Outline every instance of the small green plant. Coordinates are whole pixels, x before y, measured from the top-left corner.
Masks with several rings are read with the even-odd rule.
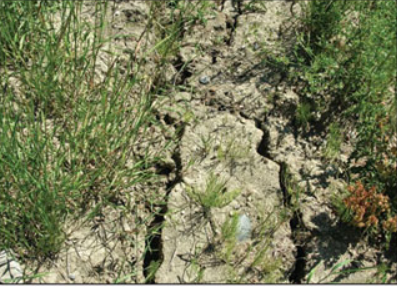
[[[224,145],[219,145],[217,151],[217,155],[218,159],[229,162],[230,163],[234,163],[239,160],[244,159],[249,155],[249,151],[250,147],[249,146],[238,143],[235,139],[228,139],[230,140],[226,141]]]
[[[378,269],[378,271],[382,271],[382,265],[374,267],[357,268],[353,268],[341,269],[344,267],[352,264],[353,260],[348,259],[343,261],[342,261],[334,265],[328,273],[317,281],[316,284],[323,284],[327,283],[332,284],[337,284],[337,282],[327,282],[326,280],[332,277],[333,276],[340,276],[344,275],[348,276],[348,275],[363,271]],[[324,262],[322,261],[321,261],[308,273],[306,283],[309,284],[313,284],[312,279],[315,274],[316,274],[316,269]]]
[[[227,190],[226,183],[228,182],[218,178],[215,174],[211,173],[207,182],[204,190],[200,190],[195,188],[187,187],[186,191],[189,196],[197,205],[201,207],[204,220],[204,222],[209,222],[212,230],[215,236],[217,235],[216,228],[214,222],[212,218],[211,208],[221,208],[226,206],[236,198],[240,194],[241,190],[237,189],[230,191]]]
[[[287,197],[286,202],[288,208],[293,212],[297,211],[300,207],[300,203],[302,195],[305,193],[305,189],[300,186],[299,185],[296,179],[289,169],[287,164],[286,163],[282,163],[280,168],[281,170],[281,180],[287,194],[286,197]]]
[[[326,147],[324,152],[324,156],[332,162],[337,158],[340,153],[340,149],[342,142],[342,137],[339,125],[336,123],[334,123],[330,125],[330,130],[327,136],[327,140]]]
[[[245,13],[246,12],[266,13],[267,9],[266,6],[266,2],[265,2],[258,0],[251,0],[247,2],[249,3],[244,3],[244,4],[242,8],[243,9]]]
[[[136,272],[132,272],[132,273],[125,275],[121,277],[120,276],[118,277],[114,280],[114,284],[130,283],[132,278],[136,277],[137,273]]]
[[[208,137],[202,136],[200,136],[201,144],[199,152],[201,159],[203,159],[209,155],[213,146],[214,138],[211,137],[211,135],[206,136]]]
[[[145,283],[151,283],[153,281],[157,271],[160,267],[161,263],[160,261],[151,261],[149,265],[149,267],[147,267],[147,275],[145,279]]]
[[[190,283],[201,283],[204,277],[204,274],[206,270],[206,265],[203,265],[202,261],[205,256],[206,253],[203,251],[206,249],[200,246],[195,246],[193,252],[188,259],[184,260],[188,262],[188,266],[186,267],[185,274],[186,275],[188,279],[192,279]]]
[[[312,118],[311,106],[309,103],[305,102],[301,103],[300,103],[296,109],[295,116],[296,121],[298,126],[302,127],[303,129],[307,129]]]
[[[383,263],[376,267],[377,271],[375,277],[375,279],[370,279],[369,283],[379,283],[386,284],[388,280],[388,274],[392,272],[392,269],[387,265]]]
[[[224,245],[222,252],[222,258],[224,258],[227,263],[231,261],[231,257],[234,250],[237,242],[237,238],[236,234],[238,226],[238,221],[239,215],[235,212],[231,217],[227,219],[223,225],[221,230],[222,234],[221,233]]]
[[[195,283],[199,283],[203,280],[205,271],[205,267],[204,269],[200,264],[195,261],[192,261],[192,269],[196,270],[197,275],[195,279],[191,282]]]
[[[236,198],[240,194],[241,190],[237,189],[230,191],[228,191],[226,187],[227,181],[218,178],[215,174],[211,173],[205,187],[204,191],[201,191],[195,188],[188,187],[186,191],[193,201],[200,205],[207,213],[212,208],[221,208],[226,206]]]

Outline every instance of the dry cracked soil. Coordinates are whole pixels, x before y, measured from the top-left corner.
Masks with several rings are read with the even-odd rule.
[[[214,1],[206,22],[195,26],[183,33],[177,53],[165,70],[167,82],[175,84],[168,96],[157,100],[156,112],[162,128],[154,127],[152,132],[158,140],[151,149],[160,149],[172,139],[163,162],[159,163],[157,171],[162,180],[150,187],[140,186],[125,192],[134,195],[146,195],[150,193],[161,199],[157,207],[146,207],[143,200],[132,197],[130,209],[111,210],[91,221],[71,221],[65,224],[68,238],[56,259],[41,263],[28,263],[32,271],[49,273],[32,281],[39,283],[108,283],[118,279],[138,283],[218,283],[231,282],[254,283],[305,283],[311,271],[311,283],[318,283],[328,276],[326,282],[363,283],[376,276],[377,269],[330,275],[335,264],[351,260],[362,265],[347,268],[371,267],[388,262],[392,268],[387,277],[391,278],[396,276],[396,252],[385,253],[367,244],[360,236],[360,232],[340,222],[332,208],[331,195],[346,185],[339,177],[339,167],[323,161],[321,151],[325,144],[323,134],[304,135],[295,129],[293,123],[294,110],[300,101],[293,85],[288,82],[284,71],[280,71],[262,61],[268,50],[277,55],[288,53],[293,41],[293,32],[299,10],[293,1],[227,1]],[[148,20],[150,1],[115,1],[111,6],[110,14],[112,21],[108,32],[112,34],[129,33],[129,38],[115,40],[109,45],[133,52],[155,44],[156,37],[149,32],[144,44],[139,38]],[[219,191],[225,195],[238,191],[218,206],[214,198],[208,199],[215,206],[206,209],[203,198],[193,196],[208,190],[211,180],[225,183]],[[234,219],[241,219],[242,215],[249,220],[248,235],[243,241],[224,236],[227,224]],[[286,184],[290,178],[294,178],[301,192],[298,200],[290,196]],[[339,157],[342,162],[348,157],[348,142],[347,147]],[[150,70],[152,60],[149,56],[144,68]],[[91,7],[87,1],[86,14],[89,18]],[[155,229],[156,233],[148,240],[147,235]]]

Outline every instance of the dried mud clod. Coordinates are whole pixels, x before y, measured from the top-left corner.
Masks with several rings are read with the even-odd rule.
[[[241,119],[226,112],[213,114],[208,111],[206,119],[202,119],[199,124],[188,126],[181,140],[181,161],[183,169],[182,181],[171,192],[168,202],[168,208],[170,212],[166,217],[165,226],[162,231],[164,259],[160,268],[156,275],[156,283],[172,283],[179,282],[188,283],[192,281],[207,282],[207,283],[231,281],[233,266],[219,256],[220,251],[224,248],[217,238],[222,236],[222,227],[233,213],[245,213],[252,219],[255,231],[249,245],[257,247],[259,242],[266,241],[272,243],[266,252],[267,257],[279,258],[279,265],[272,274],[282,274],[291,269],[294,247],[289,237],[290,233],[288,225],[279,213],[282,208],[282,198],[278,175],[278,166],[270,160],[257,157],[256,148],[260,140],[261,134],[252,121]],[[198,193],[203,193],[211,175],[216,175],[216,179],[225,179],[225,190],[230,191],[241,189],[239,196],[224,206],[213,207],[208,214],[199,212],[203,210],[188,191],[194,190]],[[268,225],[267,239],[255,238],[264,225]],[[260,281],[255,274],[246,273],[246,281]],[[243,266],[237,269],[249,268],[250,263],[249,259],[245,259]],[[263,217],[270,217],[267,223],[260,222]]]

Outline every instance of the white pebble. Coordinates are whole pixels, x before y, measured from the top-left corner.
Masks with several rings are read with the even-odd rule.
[[[251,222],[249,218],[244,214],[240,216],[239,215],[238,222],[237,230],[237,234],[236,236],[238,241],[241,242],[247,240],[251,237]]]
[[[206,76],[202,76],[199,78],[199,82],[202,84],[208,84],[210,81],[210,77]]]
[[[77,278],[76,277],[74,273],[73,275],[72,273],[68,275],[69,279],[73,281]]]

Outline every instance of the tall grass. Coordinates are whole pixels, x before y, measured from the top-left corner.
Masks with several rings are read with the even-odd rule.
[[[138,156],[133,150],[149,125],[151,109],[150,92],[138,88],[140,74],[131,77],[131,66],[139,71],[139,63],[125,65],[127,70],[122,73],[122,66],[114,55],[105,55],[105,45],[110,39],[105,38],[105,18],[107,2],[95,2],[95,23],[90,23],[81,16],[83,2],[67,1],[56,2],[30,1],[1,1],[0,6],[0,68],[1,72],[0,123],[0,248],[14,248],[21,255],[48,256],[57,252],[65,239],[62,225],[67,215],[83,213],[93,201],[97,203],[118,202],[124,190],[153,176],[148,171],[151,161],[149,156]],[[106,56],[109,62],[101,64],[97,55]],[[105,64],[106,72],[101,71]]]

